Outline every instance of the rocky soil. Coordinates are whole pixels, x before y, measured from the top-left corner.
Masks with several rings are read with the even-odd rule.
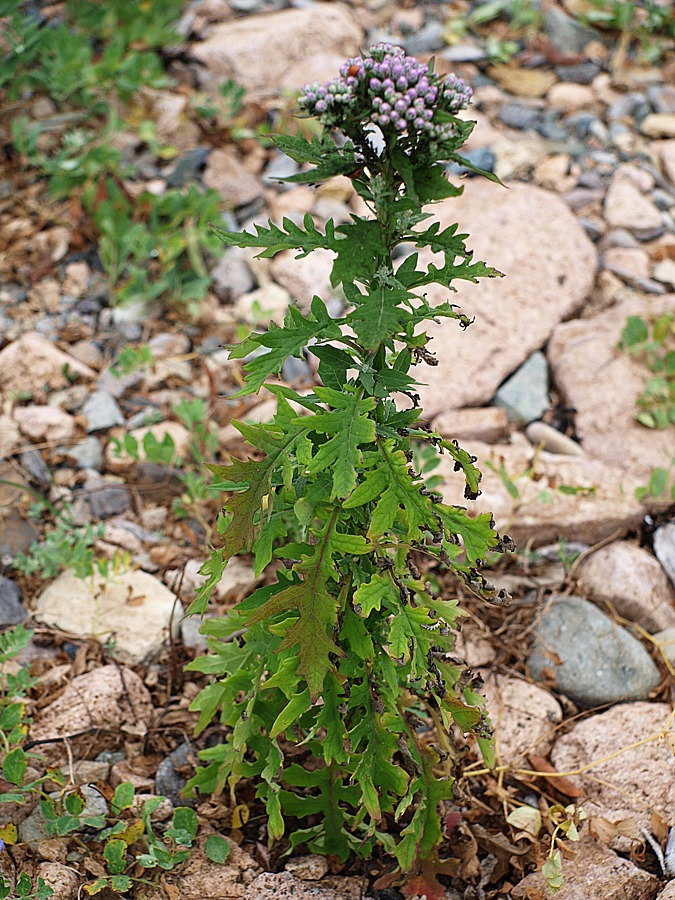
[[[578,804],[589,813],[580,844],[564,863],[563,899],[671,897],[675,863],[659,854],[675,830],[675,735],[671,706],[675,669],[675,512],[666,499],[635,499],[654,467],[668,467],[675,452],[675,427],[651,430],[635,422],[636,404],[648,376],[642,363],[617,348],[627,316],[675,311],[675,58],[641,65],[612,32],[596,30],[568,16],[576,4],[542,3],[543,27],[510,64],[491,62],[477,36],[450,44],[447,22],[472,4],[357,0],[351,3],[271,0],[200,0],[185,7],[185,52],[171,63],[180,85],[157,95],[158,132],[181,149],[176,160],[150,160],[145,175],[155,191],[194,182],[222,194],[226,227],[243,228],[271,216],[345,219],[361,206],[348,179],[338,178],[316,191],[277,182],[295,164],[248,137],[216,148],[201,140],[180,102],[196,87],[212,92],[227,77],[247,88],[246,105],[277,124],[288,121],[289,96],[307,81],[332,77],[342,59],[383,38],[470,80],[476,96],[467,116],[478,122],[466,153],[474,163],[498,174],[505,187],[458,173],[465,193],[433,210],[443,225],[458,222],[475,253],[507,277],[460,288],[454,298],[475,321],[465,334],[449,323],[436,327],[432,346],[440,365],[418,372],[427,421],[475,454],[485,475],[477,508],[494,511],[498,529],[514,536],[520,552],[485,574],[514,597],[507,610],[472,602],[459,650],[483,675],[494,722],[499,769],[486,775],[467,747],[459,780],[462,841],[473,841],[476,866],[447,887],[447,897],[545,897],[536,848],[503,821],[513,802]],[[38,238],[22,219],[10,177],[3,176],[0,215],[4,232],[26,236],[2,243],[4,281],[0,292],[0,625],[29,624],[36,632],[24,656],[41,682],[33,699],[31,735],[50,764],[67,764],[76,784],[133,782],[141,794],[163,794],[175,803],[202,743],[191,738],[196,716],[187,709],[199,686],[181,671],[185,662],[205,647],[197,622],[181,618],[197,587],[218,504],[212,497],[188,503],[177,471],[190,456],[190,430],[174,409],[184,400],[203,399],[218,437],[218,459],[241,451],[232,418],[266,419],[271,408],[263,393],[254,407],[233,399],[239,371],[222,348],[249,327],[280,319],[291,300],[304,307],[316,292],[342,306],[329,284],[330,257],[281,254],[271,262],[234,248],[212,261],[210,298],[193,322],[152,306],[110,308],[96,252],[76,238],[77,223],[47,215]],[[157,898],[332,898],[400,895],[369,888],[381,865],[344,867],[312,857],[270,858],[262,831],[230,828],[234,850],[224,868],[197,853],[180,871],[165,875]],[[112,578],[24,575],[13,562],[58,525],[54,509],[97,529],[93,545],[97,556],[131,562]],[[83,858],[64,840],[48,841],[35,812],[14,809],[25,857],[65,900],[78,896]],[[245,557],[228,568],[215,605],[222,610],[249,591],[256,579]],[[149,344],[153,363],[116,379],[110,370],[125,346]],[[171,435],[174,457],[160,464],[143,458],[142,441],[148,431],[159,441]],[[226,828],[228,809],[201,799],[197,811],[214,831]],[[282,375],[291,384],[309,387],[315,375],[309,363],[293,359]],[[441,466],[447,500],[462,502],[452,469]],[[139,459],[118,449],[126,434],[142,444]],[[537,777],[542,756],[567,780]],[[25,244],[38,239],[43,249],[39,268]],[[51,507],[31,516],[36,496],[46,497]]]

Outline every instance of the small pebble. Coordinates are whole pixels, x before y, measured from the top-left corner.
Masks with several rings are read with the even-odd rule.
[[[100,440],[94,436],[90,436],[80,442],[69,446],[61,446],[56,449],[56,454],[63,457],[72,465],[79,469],[88,469],[101,472],[103,468],[103,450]]]
[[[586,85],[591,84],[600,71],[600,65],[592,60],[568,66],[559,66],[555,68],[556,74],[561,81],[570,82]]]
[[[528,130],[534,128],[539,118],[539,111],[517,104],[506,104],[500,110],[498,116],[500,121],[509,127],[520,130]]]
[[[27,611],[22,604],[21,599],[21,591],[18,585],[10,579],[0,575],[0,626],[10,626],[18,624],[24,621],[27,615]]]
[[[584,456],[585,454],[581,444],[549,425],[540,421],[534,421],[527,426],[525,433],[529,441],[535,446],[540,446],[545,450],[552,453],[566,455]]]
[[[112,394],[104,390],[96,390],[83,405],[80,411],[87,419],[87,432],[105,431],[113,427],[125,424],[125,419],[115,398]]]

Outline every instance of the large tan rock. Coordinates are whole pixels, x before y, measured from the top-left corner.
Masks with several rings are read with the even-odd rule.
[[[314,296],[318,294],[326,301],[332,291],[330,284],[330,277],[335,256],[331,251],[319,249],[301,259],[296,259],[296,251],[284,251],[280,253],[272,260],[271,271],[273,278],[288,291],[291,297],[301,308],[308,309]]]
[[[80,579],[71,571],[64,572],[43,591],[36,601],[35,615],[41,621],[50,626],[75,635],[93,637],[100,641],[115,640],[113,655],[133,664],[151,660],[159,654],[172,626],[176,634],[183,609],[173,592],[153,576],[140,570],[117,573],[104,580],[98,573],[93,578]]]
[[[600,816],[611,821],[632,820],[638,828],[644,827],[651,832],[651,815],[657,814],[669,828],[675,824],[675,757],[671,748],[675,739],[670,705],[665,703],[634,702],[619,705],[577,723],[571,731],[558,739],[550,757],[558,772],[574,772],[584,766],[585,772],[573,776],[586,795],[583,805],[589,816]]]
[[[185,900],[246,900],[260,897],[259,893],[252,889],[252,883],[261,870],[253,858],[233,841],[227,838],[230,848],[230,854],[225,864],[213,863],[205,857],[204,846],[205,838],[200,838],[186,863],[180,868],[179,872],[167,872],[164,877],[166,883],[172,887],[174,895]],[[167,893],[159,888],[148,893],[148,900],[164,900]]]
[[[618,349],[621,332],[629,315],[643,315],[649,311],[659,312],[675,308],[675,294],[650,300],[646,298],[632,298],[592,318],[562,323],[555,330],[548,346],[548,358],[554,378],[564,404],[576,410],[575,421],[576,432],[586,452],[608,464],[622,469],[641,484],[646,484],[652,468],[667,465],[673,454],[673,428],[661,431],[648,429],[635,421],[636,404],[645,386],[649,373],[644,364]]]
[[[225,149],[215,149],[209,155],[207,166],[202,179],[205,186],[218,191],[228,206],[238,207],[251,202],[261,195],[263,190],[261,182],[243,166],[234,153]]]
[[[652,147],[660,158],[663,166],[664,172],[672,184],[675,184],[675,140],[666,140],[653,143]]]
[[[478,500],[469,504],[463,498],[464,484],[460,473],[454,473],[452,461],[444,455],[439,466],[433,473],[444,477],[443,494],[445,502],[470,507],[470,513],[493,512],[498,531],[510,535],[521,548],[530,540],[537,546],[556,541],[559,537],[591,544],[607,537],[618,529],[627,531],[637,527],[643,515],[643,508],[634,498],[635,480],[617,468],[607,466],[599,461],[577,456],[566,456],[537,450],[522,435],[514,434],[511,444],[488,445],[477,442],[463,442],[464,449],[478,457],[477,465],[484,474],[480,486],[482,493]],[[499,470],[501,466],[517,492],[515,497],[509,492],[504,479],[487,464]],[[562,485],[568,492],[560,491]]]
[[[73,678],[59,698],[43,709],[34,713],[34,721],[30,728],[30,738],[37,741],[58,740],[40,745],[40,751],[51,760],[69,757],[65,746],[57,739],[68,738],[73,759],[92,759],[103,750],[119,749],[125,738],[146,734],[153,710],[150,696],[140,677],[131,669],[114,665],[107,665]]]
[[[652,634],[670,627],[675,627],[675,592],[657,559],[647,550],[627,541],[617,541],[597,550],[580,564],[577,574],[582,584],[590,593],[592,598],[608,601],[620,615],[642,627]]]
[[[238,19],[215,25],[206,41],[193,47],[192,53],[218,79],[233,79],[242,86],[252,91],[277,92],[282,81],[287,88],[300,88],[305,81],[291,79],[289,70],[294,69],[299,61],[326,54],[335,54],[343,59],[358,53],[363,35],[346,6],[335,2],[328,4],[317,4],[308,9],[288,10]],[[297,67],[298,79],[304,79],[308,73],[305,67]],[[336,69],[326,77],[338,74]]]
[[[604,208],[605,219],[610,226],[617,228],[626,228],[630,230],[649,230],[659,228],[662,224],[662,219],[660,211],[644,194],[629,172],[625,168],[617,170],[613,177],[605,199]]]
[[[551,748],[555,734],[555,728],[562,720],[562,710],[555,698],[544,689],[521,679],[485,672],[485,682],[482,692],[487,700],[487,707],[494,730],[496,756],[498,764],[525,765],[528,753],[546,756]]]
[[[433,303],[448,300],[459,303],[464,313],[477,319],[465,333],[452,319],[426,328],[434,339],[428,348],[437,354],[439,366],[420,365],[413,370],[416,378],[427,385],[419,388],[426,417],[450,408],[482,405],[491,399],[500,383],[534,351],[544,345],[556,325],[579,309],[592,285],[597,265],[595,249],[564,202],[551,192],[525,184],[511,184],[508,190],[485,180],[467,182],[463,197],[444,201],[431,210],[444,227],[459,222],[459,232],[470,234],[467,244],[475,257],[505,273],[505,278],[481,279],[478,285],[455,281],[456,295],[437,285],[430,285],[426,292]],[[432,256],[425,251],[420,262],[428,263]]]
[[[58,862],[41,862],[37,871],[38,877],[43,879],[53,892],[52,896],[53,900],[73,900],[77,897],[80,880],[76,872],[72,869]]]
[[[432,427],[444,437],[449,439],[468,440],[479,440],[489,444],[508,439],[509,429],[509,423],[505,410],[500,407],[487,407],[485,408],[471,408],[449,411],[440,414],[433,419]]]
[[[0,413],[0,460],[6,459],[13,455],[21,443],[21,437],[18,426],[14,419],[8,415]]]
[[[7,393],[40,392],[46,385],[53,390],[65,387],[70,383],[67,375],[87,379],[94,378],[96,373],[76,358],[58,349],[46,338],[36,332],[28,332],[4,348],[0,353],[0,391]]]
[[[675,880],[671,880],[658,895],[657,900],[675,900]]]
[[[363,895],[363,889],[360,878],[354,877],[336,877],[306,882],[287,871],[277,873],[266,872],[258,876],[250,886],[249,891],[246,895],[246,900],[293,900],[356,900]]]
[[[23,435],[34,441],[43,441],[66,442],[73,440],[77,431],[76,423],[73,417],[60,408],[34,404],[23,407],[18,407],[14,410],[13,417]]]
[[[659,880],[653,875],[618,855],[586,834],[578,844],[568,844],[570,851],[576,854],[573,859],[564,859],[562,869],[564,885],[554,896],[560,900],[653,900],[659,887]],[[512,900],[548,900],[552,896],[541,873],[536,871],[523,879],[511,892]]]

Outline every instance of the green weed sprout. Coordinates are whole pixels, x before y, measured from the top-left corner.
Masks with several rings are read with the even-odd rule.
[[[454,632],[462,613],[457,600],[434,595],[421,570],[427,563],[448,568],[489,599],[494,594],[477,570],[490,551],[509,548],[509,539],[498,537],[490,514],[470,515],[465,508],[444,503],[414,468],[413,450],[418,443],[452,458],[469,501],[478,497],[480,476],[474,457],[423,425],[412,367],[419,363],[435,364],[423,323],[449,317],[465,329],[471,321],[449,301],[433,306],[422,293],[426,285],[499,276],[499,272],[472,258],[456,225],[442,230],[422,208],[463,192],[445,176],[448,160],[473,168],[458,152],[475,125],[456,116],[469,102],[472,90],[456,76],[443,77],[391,45],[381,44],[344,63],[336,80],[304,88],[299,105],[325,127],[319,139],[278,135],[275,145],[304,168],[287,182],[315,184],[337,175],[348,176],[372,214],[338,226],[330,219],[322,231],[308,214],[300,226],[289,219],[244,233],[217,231],[225,245],[260,248],[262,258],[293,248],[301,258],[318,248],[334,252],[331,284],[342,287],[349,307],[341,318],[332,318],[317,295],[307,311],[291,305],[283,324],[251,335],[230,354],[245,361],[243,394],[257,393],[263,385],[277,398],[277,412],[270,424],[236,424],[253,451],[250,458],[211,468],[225,497],[218,524],[222,545],[201,568],[206,580],[189,612],[202,614],[229,558],[252,550],[257,574],[279,561],[266,583],[223,618],[210,619],[201,626],[211,653],[187,666],[212,678],[193,703],[200,732],[216,717],[225,727],[223,742],[202,752],[204,764],[190,784],[204,791],[230,791],[234,805],[238,782],[250,778],[267,809],[269,838],[346,859],[351,852],[367,858],[378,845],[395,856],[399,869],[384,881],[406,880],[409,892],[438,896],[437,873],[452,873],[455,862],[441,859],[443,802],[452,798],[452,730],[474,734],[488,764],[491,760],[490,727],[476,683],[453,656]],[[274,380],[287,358],[308,352],[316,358],[321,385],[303,396]],[[444,261],[420,268],[419,253],[397,256],[400,245],[433,249]]]

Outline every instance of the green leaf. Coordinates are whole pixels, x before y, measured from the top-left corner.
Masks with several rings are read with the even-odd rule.
[[[562,872],[562,857],[559,850],[555,850],[547,859],[542,868],[542,874],[546,881],[549,890],[553,893],[557,893],[563,886],[564,882]]]
[[[349,496],[357,481],[356,468],[361,460],[361,445],[374,442],[375,436],[375,422],[367,415],[375,408],[375,399],[362,397],[362,392],[353,386],[345,385],[342,392],[327,387],[315,388],[316,397],[333,408],[328,411],[316,413],[306,421],[310,431],[330,437],[319,448],[310,462],[309,471],[314,474],[333,469],[333,484],[330,499]]]
[[[397,520],[405,523],[407,540],[413,542],[420,540],[424,530],[439,530],[440,518],[431,505],[429,498],[419,493],[424,486],[419,479],[413,478],[409,470],[409,464],[403,451],[394,449],[393,442],[378,442],[379,451],[373,455],[364,453],[364,466],[369,466],[359,485],[343,504],[345,508],[352,508],[373,500],[377,500],[368,531],[368,536],[372,539],[379,538],[391,529]]]
[[[284,178],[285,182],[300,184],[314,184],[328,179],[338,175],[350,175],[360,168],[354,156],[347,146],[345,154],[334,149],[333,152],[324,154],[321,161],[313,169]]]
[[[334,249],[339,238],[335,237],[333,220],[328,220],[325,234],[320,233],[311,216],[308,212],[303,219],[304,229],[295,224],[291,219],[285,217],[282,221],[282,229],[270,221],[267,228],[256,223],[254,232],[230,232],[212,226],[214,234],[226,245],[241,247],[260,247],[264,248],[258,257],[271,257],[284,250],[294,249],[299,251],[299,257],[303,257],[316,249]]]
[[[79,817],[85,808],[85,802],[82,796],[78,792],[74,792],[67,795],[65,799],[65,808],[70,815]]]
[[[54,891],[52,887],[48,885],[42,877],[38,876],[37,885],[36,900],[47,900],[54,895]]]
[[[172,829],[178,832],[182,832],[187,836],[192,839],[196,837],[199,825],[197,816],[194,810],[188,807],[177,807],[174,812],[172,823]]]
[[[320,139],[309,141],[301,135],[280,135],[272,135],[274,145],[293,160],[300,163],[319,163],[326,154],[335,153],[335,145],[325,136]]]
[[[649,332],[647,324],[643,318],[638,316],[629,316],[621,333],[621,344],[627,348],[632,348],[647,341],[649,337]]]
[[[279,714],[273,724],[270,730],[270,738],[276,738],[299,719],[300,716],[310,708],[311,703],[309,690],[303,690],[290,698],[288,703]]]
[[[24,872],[18,878],[16,883],[17,897],[28,897],[32,890],[32,883],[30,877]]]
[[[206,839],[204,847],[205,853],[208,859],[213,862],[219,864],[224,864],[229,857],[231,850],[230,845],[226,838],[218,834],[211,834]]]
[[[272,477],[288,456],[298,434],[287,435],[272,426],[253,426],[237,423],[238,429],[252,444],[268,451],[263,460],[249,460],[243,461],[233,458],[229,466],[213,465],[207,466],[219,478],[227,479],[233,484],[240,485],[241,489],[226,500],[223,506],[233,517],[223,533],[223,545],[221,552],[224,559],[229,559],[245,549],[250,549],[259,531],[259,523],[255,517],[261,510],[263,499],[270,495]],[[189,611],[200,612],[204,610],[193,605]]]
[[[463,193],[463,187],[457,187],[449,181],[443,165],[438,164],[417,170],[414,173],[415,189],[421,205],[447,198],[459,196]]]
[[[460,256],[465,257],[467,253],[465,242],[468,237],[467,234],[457,234],[458,225],[454,224],[440,232],[440,222],[434,222],[424,231],[419,232],[415,231],[404,237],[413,241],[419,247],[427,247],[434,252],[443,252],[449,254],[453,257]]]
[[[443,801],[453,799],[454,795],[451,780],[444,780],[436,777],[432,768],[439,762],[439,757],[430,747],[422,749],[420,753],[421,772],[411,783],[409,790],[411,794],[419,791],[416,810],[409,824],[401,831],[402,839],[395,849],[396,857],[403,872],[412,870],[415,862],[427,858],[433,854],[442,838],[441,824],[437,805]]]
[[[347,381],[347,371],[356,366],[353,356],[344,350],[331,345],[314,345],[309,349],[319,360],[318,373],[324,385],[339,391]]]
[[[661,496],[667,489],[669,478],[669,471],[664,468],[655,468],[650,473],[648,490],[650,495],[655,498]]]
[[[135,793],[135,789],[133,784],[129,782],[123,782],[116,787],[111,804],[112,808],[115,813],[131,808],[134,800]]]
[[[372,610],[380,610],[383,602],[396,597],[396,595],[391,576],[379,573],[374,573],[369,581],[360,585],[354,594],[354,602],[358,609],[359,614],[366,619]]]
[[[374,289],[371,293],[362,294],[355,288],[351,290],[345,286],[345,292],[350,302],[355,304],[355,308],[346,317],[347,324],[354,330],[362,346],[368,350],[376,350],[390,335],[399,333],[403,329],[405,321],[410,318],[410,313],[399,304],[413,296],[406,290],[388,290],[383,287]]]
[[[123,874],[126,864],[126,857],[127,845],[125,841],[115,838],[108,841],[104,848],[103,855],[106,861],[108,871],[113,875],[119,875]]]
[[[9,782],[17,786],[22,786],[27,767],[27,762],[26,755],[23,749],[18,747],[8,753],[3,762],[2,767],[3,776]]]
[[[337,254],[331,274],[331,283],[334,287],[340,284],[368,283],[382,265],[389,262],[389,252],[385,242],[382,227],[376,219],[365,219],[352,215],[353,222],[338,226],[337,233],[344,238],[340,243],[334,242],[332,248]]]
[[[477,166],[465,157],[464,157],[456,153],[449,158],[454,162],[468,170],[484,177],[496,184],[503,186],[503,184],[496,174],[483,169]],[[500,0],[499,0],[500,7],[504,8]]]
[[[301,359],[303,350],[312,340],[322,340],[337,339],[341,337],[341,331],[339,325],[329,317],[323,301],[316,297],[312,303],[311,314],[305,317],[296,307],[291,306],[285,318],[283,328],[271,323],[268,331],[259,335],[252,335],[230,353],[231,358],[241,358],[257,348],[268,348],[268,352],[257,355],[245,364],[246,382],[245,387],[233,396],[239,396],[258,391],[265,381],[272,375],[278,375],[286,359],[293,356]]]
[[[466,510],[459,507],[453,507],[442,504],[435,504],[435,510],[442,520],[448,539],[453,535],[461,537],[468,562],[471,566],[486,558],[489,550],[497,546],[499,539],[495,530],[491,514],[486,513],[471,517]]]
[[[352,689],[349,707],[355,711],[356,724],[348,733],[352,748],[352,763],[356,761],[353,779],[362,788],[364,804],[370,816],[378,821],[383,811],[391,812],[393,808],[393,797],[402,797],[408,789],[409,777],[402,767],[393,762],[397,752],[400,733],[404,727],[401,719],[388,714],[383,717],[376,707],[379,700],[376,687],[364,679]]]
[[[307,843],[311,852],[333,853],[344,861],[350,853],[350,841],[347,827],[349,819],[345,806],[357,807],[361,796],[361,789],[345,783],[348,773],[335,764],[311,771],[292,763],[283,773],[283,781],[292,786],[314,790],[314,795],[304,796],[283,790],[281,794],[281,803],[286,815],[302,818],[311,815],[320,815],[323,820],[321,829],[316,830],[296,831],[291,840],[293,846],[302,842]],[[314,751],[321,751],[316,745]]]

